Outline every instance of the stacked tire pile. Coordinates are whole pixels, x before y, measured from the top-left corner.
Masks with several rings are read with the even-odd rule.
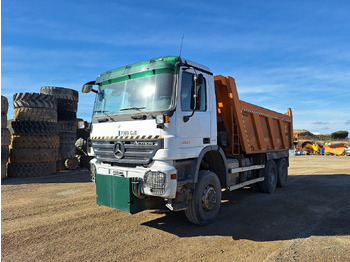
[[[7,128],[7,120],[8,104],[8,100],[5,96],[1,96],[1,179],[3,179],[7,177],[7,164],[9,156],[9,148],[11,136],[10,132]]]
[[[76,116],[78,104],[78,93],[76,90],[60,87],[46,86],[41,88],[40,92],[43,94],[51,95],[56,98],[57,102],[57,115],[59,130],[59,144],[58,159],[56,167],[57,171],[68,169],[76,169],[78,166],[78,161],[75,157],[75,144],[77,137],[77,123]]]
[[[49,175],[56,172],[56,162],[58,158],[59,139],[58,135],[57,112],[57,102],[54,96],[36,93],[18,93],[13,96],[14,117],[11,123],[12,129],[12,133],[10,149],[10,162],[8,165],[8,177],[31,177]]]

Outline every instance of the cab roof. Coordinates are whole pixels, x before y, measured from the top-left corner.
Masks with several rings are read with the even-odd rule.
[[[191,65],[196,67],[201,68],[207,71],[211,71],[208,68],[177,56],[164,56],[132,64],[117,68],[103,73],[98,76],[96,80],[96,84],[102,84],[102,85],[114,82],[113,80],[119,79],[119,81],[124,81],[132,78],[131,76],[141,77],[146,76],[150,73],[157,74],[157,73],[174,72],[176,68],[178,63],[182,63]]]

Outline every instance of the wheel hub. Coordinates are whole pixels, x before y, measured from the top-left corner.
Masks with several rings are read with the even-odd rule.
[[[204,190],[202,198],[202,204],[204,209],[209,210],[213,209],[216,204],[217,201],[216,192],[214,188],[210,186],[209,186]]]

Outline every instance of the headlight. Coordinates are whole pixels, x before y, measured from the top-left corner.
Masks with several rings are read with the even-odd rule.
[[[164,115],[160,114],[161,115],[157,115],[155,119],[156,120],[156,124],[160,125],[165,123],[165,120]]]
[[[166,179],[166,174],[158,171],[147,171],[145,174],[144,179],[146,188],[147,187],[149,187],[151,192],[158,195],[164,194],[164,191]]]

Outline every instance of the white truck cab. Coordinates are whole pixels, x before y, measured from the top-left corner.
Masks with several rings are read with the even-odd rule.
[[[216,109],[212,75],[208,68],[193,62],[176,57],[167,56],[127,66],[101,74],[93,84],[98,85],[91,126],[91,154],[95,156],[94,164],[98,175],[120,176],[127,178],[135,177],[145,180],[140,189],[142,194],[167,198],[176,198],[178,173],[173,161],[185,159],[197,158],[203,149],[209,145],[216,145]],[[193,100],[194,84],[195,78],[200,76],[202,81],[198,86],[198,98]],[[198,108],[192,116],[195,102]],[[157,187],[151,187],[156,181]]]

